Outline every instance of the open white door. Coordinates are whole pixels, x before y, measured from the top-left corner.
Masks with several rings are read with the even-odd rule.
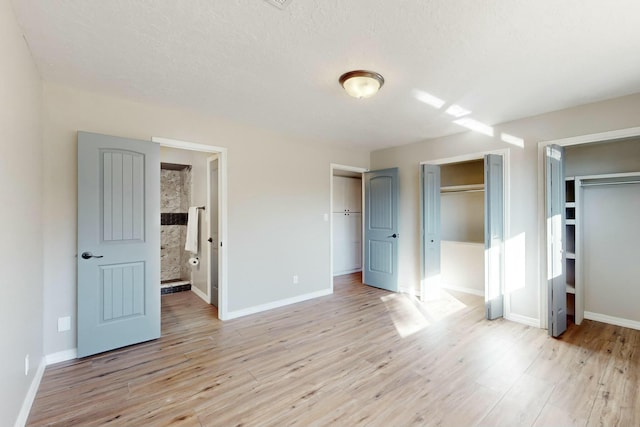
[[[160,166],[158,144],[90,133],[78,132],[78,280],[77,284],[78,336],[78,358],[157,338],[160,334]]]
[[[441,272],[441,212],[440,189],[441,185],[440,180],[440,166],[425,164],[422,167],[422,208],[423,248],[423,277],[421,289],[421,296],[424,301],[427,290],[439,285],[437,282]]]
[[[564,246],[565,238],[565,188],[564,165],[564,148],[557,145],[550,145],[545,148],[545,171],[546,175],[545,184],[546,222],[547,258],[548,307],[548,333],[554,337],[560,336],[567,328],[567,307]]]
[[[363,269],[363,282],[368,285],[396,292],[398,291],[398,240],[399,236],[398,227],[398,200],[399,196],[398,167],[383,170],[373,171],[364,173],[365,187],[365,194],[364,247],[365,258]]]
[[[503,278],[504,220],[503,157],[495,154],[489,154],[484,157],[485,191],[485,199],[484,204],[485,216],[485,306],[486,318],[490,320],[503,317],[504,313]]]

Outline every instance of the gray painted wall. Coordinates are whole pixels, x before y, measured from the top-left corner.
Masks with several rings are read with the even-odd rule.
[[[586,187],[583,192],[583,255],[585,302],[585,311],[631,320],[640,323],[640,312],[637,305],[640,300],[640,287],[638,283],[640,275],[640,263],[638,263],[638,243],[640,239],[640,223],[637,216],[640,211],[640,184],[627,184],[623,185]]]
[[[369,155],[368,151],[348,150],[308,138],[287,136],[238,124],[197,112],[158,106],[63,87],[51,84],[44,84],[44,108],[47,113],[44,124],[45,155],[49,160],[45,165],[45,212],[52,216],[45,222],[45,324],[52,324],[60,314],[75,310],[76,286],[75,259],[76,247],[76,133],[78,129],[144,140],[156,136],[228,147],[228,249],[229,310],[233,311],[329,289],[331,283],[329,222],[324,221],[323,214],[330,211],[330,163],[336,163],[368,168]],[[45,330],[44,347],[47,354],[76,347],[75,332],[63,336]],[[299,275],[299,285],[292,284],[293,274]]]
[[[435,160],[499,149],[508,148],[511,165],[511,184],[509,195],[510,227],[506,235],[506,289],[513,313],[531,319],[539,319],[540,297],[540,241],[538,215],[538,142],[632,127],[640,126],[640,94],[636,94],[523,119],[495,126],[495,135],[499,136],[503,132],[525,139],[524,149],[503,142],[497,137],[490,137],[469,131],[454,135],[389,149],[374,151],[371,156],[371,168],[376,169],[396,166],[400,167],[400,213],[400,233],[403,237],[399,243],[400,259],[399,271],[401,286],[418,290],[420,273],[419,210],[419,162]]]
[[[0,301],[0,324],[4,325],[1,335],[0,366],[0,424],[9,426],[14,424],[30,385],[39,366],[43,361],[43,269],[42,260],[43,246],[42,225],[44,213],[42,201],[43,173],[41,96],[42,87],[39,76],[16,21],[9,1],[1,0],[0,6],[0,82],[0,159],[0,198],[4,205],[0,212],[0,220],[4,230],[0,243],[0,287],[2,294]],[[49,333],[60,335],[56,329],[58,323],[50,322],[44,326]],[[24,360],[28,353],[30,360],[30,371],[26,377],[24,370]],[[69,315],[70,311],[64,310],[59,315]],[[75,265],[75,259],[71,257],[69,262]],[[51,212],[50,220],[58,213]]]
[[[449,241],[480,243],[484,242],[484,192],[469,192],[465,193],[441,193],[441,210],[442,240]]]
[[[571,176],[613,173],[636,172],[640,171],[640,138],[635,138],[612,142],[585,144],[565,147],[565,154],[566,158],[565,165],[565,176]]]

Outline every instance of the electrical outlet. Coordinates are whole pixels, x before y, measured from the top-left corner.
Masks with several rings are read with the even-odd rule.
[[[25,376],[28,376],[29,372],[29,367],[30,369],[29,362],[29,357],[28,353],[25,357],[25,362],[24,360],[25,365],[24,366],[25,372]]]
[[[70,318],[70,316],[65,316],[63,317],[59,317],[58,320],[58,332],[62,332],[67,331],[71,329]]]
[[[329,217],[328,213],[324,213],[323,215],[323,219],[326,223],[327,221],[328,223]]]
[[[299,279],[298,275],[294,275],[293,278],[293,284],[297,284],[299,283]]]

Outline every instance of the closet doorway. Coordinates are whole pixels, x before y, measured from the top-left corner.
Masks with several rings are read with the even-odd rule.
[[[507,216],[506,188],[508,183],[508,149],[499,151],[432,161],[421,164],[421,198],[422,258],[421,295],[424,301],[429,294],[440,288],[455,290],[484,297],[486,318],[491,320],[505,315],[504,280],[504,241]]]
[[[640,237],[640,229],[635,214],[640,206],[640,127],[539,143],[540,187],[546,190],[541,193],[540,229],[543,240],[541,247],[541,316],[543,324],[552,336],[560,336],[570,323],[580,325],[583,319],[590,319],[640,330],[640,320],[633,302],[640,298],[640,292],[635,285],[640,269],[634,255],[636,239]],[[559,176],[553,173],[553,163],[558,164]],[[555,221],[547,219],[555,212]],[[553,209],[554,203],[560,205]]]
[[[331,233],[332,284],[333,277],[362,271],[363,257],[362,233],[363,229],[363,182],[362,175],[367,169],[342,165],[331,164],[331,207],[330,211]]]
[[[484,163],[482,158],[476,160],[440,165],[441,181],[440,191],[441,241],[441,256],[440,287],[484,297],[485,293],[484,275],[484,213],[485,209],[484,200]]]

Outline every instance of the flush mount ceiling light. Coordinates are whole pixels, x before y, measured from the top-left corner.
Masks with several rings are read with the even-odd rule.
[[[346,72],[340,77],[339,82],[350,96],[357,98],[367,98],[372,96],[384,85],[384,78],[378,73],[370,71],[360,70]]]

